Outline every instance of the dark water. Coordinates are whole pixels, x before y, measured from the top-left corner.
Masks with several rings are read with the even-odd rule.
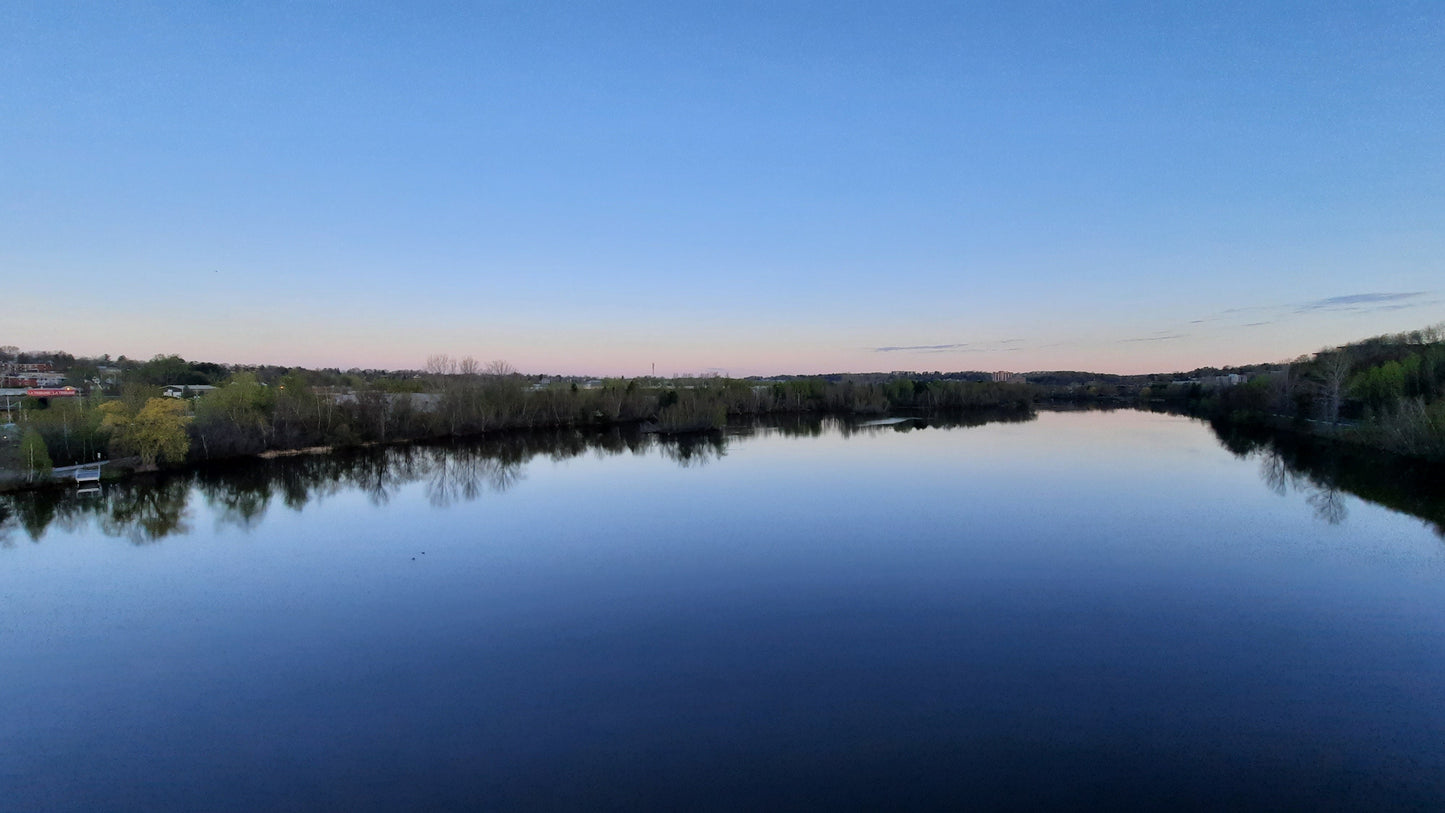
[[[1032,421],[918,429],[800,424],[682,446],[624,434],[535,436],[473,446],[274,461],[115,487],[100,496],[9,498],[0,508],[0,808],[17,810],[575,808],[1221,807],[1441,809],[1445,801],[1445,501],[1431,473],[1227,435],[1177,416],[1120,413],[1045,413]]]

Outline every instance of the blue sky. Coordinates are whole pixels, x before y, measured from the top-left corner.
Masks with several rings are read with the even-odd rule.
[[[1328,345],[1445,320],[1445,3],[669,3],[649,4],[13,3],[0,6],[0,265],[7,301],[0,342],[25,347],[317,366],[420,367],[431,353],[505,360],[526,371],[634,375],[722,371],[735,375],[853,370],[1066,369],[1142,372],[1287,358]]]

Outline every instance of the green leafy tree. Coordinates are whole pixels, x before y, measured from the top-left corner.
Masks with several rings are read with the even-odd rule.
[[[162,397],[149,399],[141,409],[132,415],[121,401],[108,403],[101,408],[107,413],[103,424],[112,429],[112,445],[118,452],[138,455],[145,467],[154,467],[158,462],[177,463],[183,461],[190,447],[190,439],[186,431],[186,424],[190,421],[187,404],[182,400]]]
[[[55,400],[48,409],[31,411],[27,427],[39,433],[44,440],[55,464],[64,465],[94,461],[97,455],[105,446],[105,433],[102,427],[102,414],[96,407],[96,402],[90,399],[71,398]]]
[[[1382,365],[1371,368],[1352,377],[1349,389],[1351,395],[1363,401],[1374,410],[1393,408],[1404,395],[1406,387],[1406,367],[1396,361],[1391,361]]]
[[[253,373],[237,373],[225,384],[194,403],[195,419],[192,429],[205,457],[221,457],[237,454],[250,454],[264,450],[269,444],[275,401],[275,389],[261,385]]]
[[[192,380],[192,372],[188,363],[178,355],[157,355],[142,365],[133,373],[132,380],[145,384],[155,386],[174,384],[203,383],[197,380]]]

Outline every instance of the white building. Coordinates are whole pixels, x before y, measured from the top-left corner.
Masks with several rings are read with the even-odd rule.
[[[162,394],[167,397],[179,398],[186,397],[197,397],[215,389],[213,385],[167,385],[162,389]]]

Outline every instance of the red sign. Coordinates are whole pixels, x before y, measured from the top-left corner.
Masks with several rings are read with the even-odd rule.
[[[65,387],[63,388],[35,388],[27,390],[25,395],[33,397],[72,397],[80,395],[74,387]]]

